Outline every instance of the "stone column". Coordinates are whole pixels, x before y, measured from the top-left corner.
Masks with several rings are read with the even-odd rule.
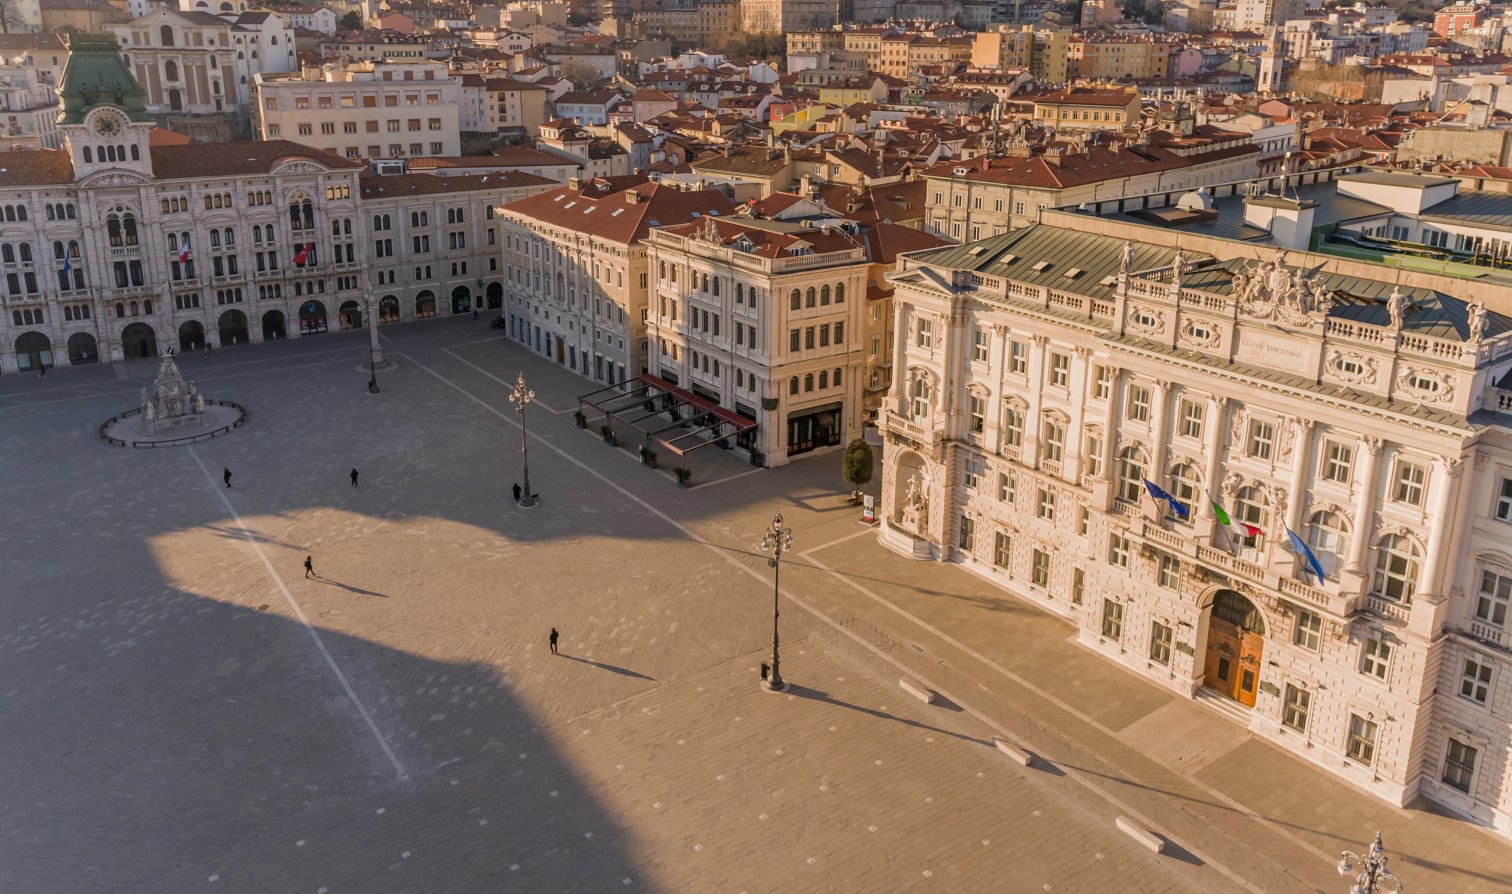
[[[1151,411],[1151,466],[1148,472],[1148,479],[1164,487],[1166,457],[1169,444],[1168,422],[1170,401],[1172,392],[1172,383],[1165,381],[1155,381],[1154,386],[1154,401]]]
[[[1315,420],[1308,418],[1289,420],[1289,425],[1292,426],[1297,440],[1294,450],[1293,460],[1294,464],[1290,481],[1290,493],[1291,499],[1286,516],[1286,524],[1292,530],[1302,534],[1303,513],[1306,505],[1305,492],[1308,472],[1312,458],[1313,432]]]
[[[992,327],[996,340],[997,363],[994,367],[989,354],[989,363],[993,371],[993,390],[991,396],[992,406],[988,408],[988,418],[984,441],[985,449],[996,452],[1002,444],[1005,400],[1007,396],[1004,380],[1004,375],[1006,368],[1006,346],[1008,342],[1009,329],[1006,325],[997,324]]]
[[[1436,602],[1444,596],[1447,588],[1441,585],[1440,579],[1445,563],[1445,543],[1453,524],[1449,511],[1460,482],[1464,464],[1463,457],[1456,457],[1442,459],[1443,464],[1435,473],[1431,482],[1434,504],[1428,519],[1429,535],[1426,547],[1426,554],[1419,578],[1418,598]]]
[[[1078,360],[1071,371],[1070,385],[1072,398],[1070,419],[1068,424],[1065,462],[1063,466],[1063,478],[1076,484],[1081,482],[1085,466],[1085,439],[1084,422],[1086,414],[1087,391],[1090,377],[1090,359],[1093,355],[1091,349],[1084,346],[1078,346],[1073,349]]]
[[[1028,370],[1028,381],[1026,396],[1028,400],[1022,457],[1023,464],[1030,468],[1037,468],[1041,452],[1040,447],[1042,419],[1042,393],[1046,355],[1045,348],[1049,339],[1042,335],[1033,335],[1032,340],[1034,349]]]
[[[1384,442],[1380,438],[1370,435],[1363,435],[1360,442],[1364,460],[1359,481],[1361,490],[1357,500],[1352,532],[1352,539],[1345,569],[1346,573],[1362,577],[1366,574],[1363,565],[1366,552],[1373,538],[1373,520],[1379,487],[1377,481]]]
[[[908,392],[912,385],[907,374],[906,349],[913,334],[913,330],[909,323],[909,311],[912,305],[902,304],[897,309],[894,326],[895,334],[892,385],[895,401],[894,411],[900,415],[907,416],[907,406],[911,396]],[[788,321],[787,312],[777,312],[779,298],[787,300],[774,290],[770,290],[774,319]],[[786,338],[786,332],[778,331],[776,335],[780,338]],[[768,353],[775,354],[777,350],[773,349]]]

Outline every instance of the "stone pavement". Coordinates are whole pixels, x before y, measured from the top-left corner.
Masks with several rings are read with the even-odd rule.
[[[451,320],[384,329],[385,349],[400,364],[367,396],[360,335],[330,335],[184,358],[184,372],[206,395],[247,405],[252,421],[231,437],[171,450],[127,451],[97,442],[94,426],[133,402],[154,363],[59,370],[45,380],[0,377],[0,564],[5,570],[0,631],[1,890],[10,891],[898,891],[1343,891],[1331,862],[1381,829],[1396,867],[1415,890],[1507,891],[1512,848],[1467,824],[1426,811],[1390,809],[1234,728],[1203,705],[1177,699],[1073,645],[1068,624],[1009,597],[957,566],[912,562],[882,549],[846,503],[837,452],[762,472],[708,449],[689,457],[697,486],[685,489],[635,461],[625,432],[618,450],[572,424],[575,396],[592,388],[475,322]],[[795,529],[795,551],[783,566],[782,652],[788,695],[760,692],[756,666],[770,654],[772,573],[754,546],[775,510]],[[506,394],[521,369],[538,395],[529,412],[531,479],[543,505],[522,511],[507,498],[519,468],[519,430]],[[1147,852],[1113,827],[1119,814],[1141,817],[1171,841],[1163,857]],[[1025,769],[991,747],[997,734],[1038,755]],[[897,687],[902,675],[938,690],[941,703],[926,706]],[[549,627],[562,630],[561,657],[546,652]],[[321,577],[302,577],[306,553]]]

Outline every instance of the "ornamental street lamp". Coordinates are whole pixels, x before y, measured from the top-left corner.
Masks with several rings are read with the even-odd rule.
[[[792,529],[783,527],[783,516],[779,513],[773,516],[772,524],[765,532],[760,547],[763,552],[771,552],[773,556],[768,561],[774,572],[773,631],[773,649],[769,674],[763,686],[769,691],[778,692],[787,691],[787,683],[781,678],[780,669],[778,621],[779,615],[780,580],[780,564],[782,555],[792,549]]]
[[[377,300],[373,292],[371,284],[365,282],[363,289],[363,299],[367,315],[369,337],[369,362],[370,380],[368,386],[369,394],[376,394],[381,393],[376,379],[376,368],[384,362],[379,344],[377,325]]]
[[[528,458],[526,432],[525,408],[533,400],[534,392],[527,387],[521,371],[517,376],[517,381],[510,396],[510,401],[514,404],[519,417],[521,432],[521,442],[523,489],[519,505],[526,507],[533,507],[535,502],[530,485],[528,471]]]
[[[1403,889],[1403,885],[1387,868],[1388,859],[1385,855],[1381,834],[1378,832],[1373,843],[1364,857],[1350,851],[1345,851],[1337,867],[1340,876],[1348,877],[1355,869],[1358,863],[1361,868],[1350,890],[1350,894],[1385,894],[1388,890],[1400,893]],[[1385,888],[1387,884],[1391,885],[1391,889]]]

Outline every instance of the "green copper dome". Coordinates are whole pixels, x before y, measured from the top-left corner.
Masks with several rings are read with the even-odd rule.
[[[63,102],[58,124],[81,124],[91,110],[98,106],[109,105],[121,108],[132,121],[149,122],[153,120],[146,110],[143,91],[124,63],[117,37],[112,34],[90,34],[77,33],[67,36],[70,55],[60,79],[59,94]]]

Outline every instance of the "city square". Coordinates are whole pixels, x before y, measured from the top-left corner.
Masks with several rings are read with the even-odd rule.
[[[895,891],[1316,891],[1347,890],[1333,864],[1381,831],[1395,872],[1418,890],[1497,891],[1512,877],[1512,848],[1489,832],[1423,804],[1397,810],[1258,739],[1203,704],[1174,696],[1076,645],[1074,627],[952,564],[912,560],[884,549],[849,500],[837,449],[775,469],[757,469],[710,445],[685,456],[692,487],[641,464],[625,431],[617,448],[573,424],[578,396],[597,388],[476,321],[463,318],[385,329],[381,394],[367,394],[365,334],[289,340],[179,359],[184,376],[206,397],[247,407],[247,424],[213,440],[152,450],[107,446],[98,425],[133,405],[159,368],[154,360],[0,378],[5,619],[1,637],[7,855],[0,888],[17,891]],[[773,572],[757,544],[777,512],[795,536],[781,569],[782,694],[759,685],[772,649]],[[533,508],[516,507],[509,491],[521,477],[520,427],[509,393],[521,371],[536,395],[526,410]],[[1121,816],[1161,837],[1160,855],[1119,829]],[[996,747],[998,740],[1033,757],[1024,767]],[[560,656],[547,650],[550,629],[561,631]]]

